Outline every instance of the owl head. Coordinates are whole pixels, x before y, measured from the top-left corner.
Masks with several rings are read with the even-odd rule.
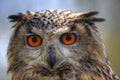
[[[39,79],[43,80],[48,78],[44,79],[46,78],[43,79],[43,77],[51,77],[55,76],[55,78],[62,76],[70,76],[70,74],[75,72],[75,74],[85,72],[96,72],[96,67],[98,67],[102,65],[107,64],[107,59],[104,46],[100,38],[100,36],[98,32],[94,23],[95,22],[105,21],[103,20],[105,19],[93,17],[97,14],[99,13],[95,11],[89,12],[75,13],[71,11],[67,10],[45,10],[38,12],[33,12],[29,11],[28,10],[26,14],[20,13],[16,15],[10,15],[9,18],[11,22],[15,22],[14,26],[13,27],[13,33],[10,40],[7,56],[8,56],[8,73],[9,71],[12,77],[12,80],[39,80]]]

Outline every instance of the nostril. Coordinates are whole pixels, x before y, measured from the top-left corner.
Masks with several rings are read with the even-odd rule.
[[[50,67],[50,68],[54,68],[53,67],[56,61],[55,52],[55,48],[51,46],[49,47],[48,48],[48,56],[49,54],[48,59],[48,63]]]

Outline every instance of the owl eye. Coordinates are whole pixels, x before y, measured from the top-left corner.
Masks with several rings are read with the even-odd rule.
[[[36,47],[41,45],[42,43],[42,38],[40,36],[36,35],[31,35],[27,36],[27,44],[32,47]]]
[[[60,38],[61,42],[66,45],[71,45],[75,43],[76,41],[76,34],[74,33],[64,33]]]

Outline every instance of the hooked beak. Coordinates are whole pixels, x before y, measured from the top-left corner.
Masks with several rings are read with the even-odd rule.
[[[50,67],[50,68],[54,68],[53,67],[56,61],[55,52],[55,48],[51,46],[49,47],[48,48],[48,53],[47,51],[48,55],[48,63]]]

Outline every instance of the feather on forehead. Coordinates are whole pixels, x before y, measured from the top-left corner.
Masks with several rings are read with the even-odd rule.
[[[79,13],[75,13],[71,11],[67,10],[43,10],[39,12],[34,12],[36,13],[29,11],[28,10],[26,14],[20,13],[16,15],[11,15],[7,18],[11,19],[11,22],[17,22],[26,23],[32,25],[34,27],[39,28],[37,29],[48,30],[46,31],[53,30],[51,31],[58,29],[60,27],[66,26],[69,25],[73,25],[75,23],[79,23],[84,22],[89,23],[89,22],[91,23],[103,21],[105,20],[101,18],[92,17],[97,14],[99,13],[97,11],[85,12]]]
[[[66,27],[63,28],[63,27],[57,29],[53,31],[52,30],[50,31],[45,30],[47,31],[43,31],[39,29],[39,30],[35,27],[32,28],[32,32],[33,32],[37,34],[45,33],[52,34],[59,34],[64,33],[70,31],[70,27],[66,26]]]

